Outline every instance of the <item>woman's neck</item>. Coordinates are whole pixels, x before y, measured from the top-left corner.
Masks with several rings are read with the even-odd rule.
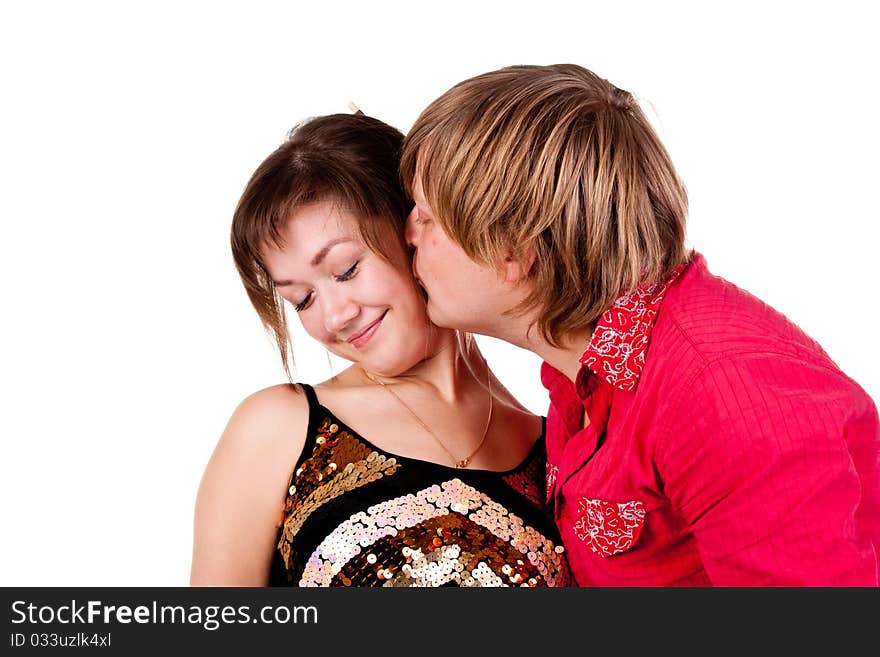
[[[437,333],[429,348],[427,357],[413,367],[395,377],[382,377],[382,381],[389,385],[410,382],[433,387],[437,395],[451,404],[455,404],[463,397],[472,393],[475,386],[487,387],[488,366],[475,341],[471,336],[447,329],[437,329]]]

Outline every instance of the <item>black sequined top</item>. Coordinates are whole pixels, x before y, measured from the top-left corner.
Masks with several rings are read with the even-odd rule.
[[[302,384],[308,398],[310,413],[307,440],[290,480],[270,576],[271,586],[569,586],[571,579],[558,532],[544,505],[546,456],[543,433],[520,465],[506,472],[454,468],[384,452],[352,430],[319,403],[312,387]]]

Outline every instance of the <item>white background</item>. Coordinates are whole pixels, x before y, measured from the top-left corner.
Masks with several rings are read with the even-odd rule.
[[[4,3],[0,12],[0,195],[2,294],[0,457],[2,551],[0,585],[184,585],[188,583],[193,503],[204,465],[236,404],[252,391],[284,380],[277,356],[244,294],[231,260],[227,237],[233,208],[251,172],[297,122],[311,115],[347,110],[348,100],[406,132],[424,106],[459,80],[509,64],[574,62],[592,69],[641,98],[688,187],[691,201],[690,243],[707,256],[710,269],[760,297],[798,323],[876,400],[880,394],[877,293],[878,26],[865,3],[705,3],[477,2],[383,5],[372,1],[318,9],[321,3]],[[535,412],[547,411],[534,357],[484,338],[479,340],[500,378]],[[315,382],[332,374],[327,354],[298,331],[294,336],[299,380]]]

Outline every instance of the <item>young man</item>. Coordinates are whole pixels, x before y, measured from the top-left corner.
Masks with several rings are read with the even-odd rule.
[[[753,296],[709,272],[704,257],[685,248],[686,194],[666,151],[632,96],[579,66],[516,66],[477,76],[453,87],[423,111],[404,143],[402,172],[416,203],[407,225],[407,239],[415,249],[414,270],[429,295],[429,315],[436,324],[501,338],[543,357],[541,377],[552,399],[547,420],[547,491],[579,585],[686,585],[877,585],[880,547],[880,426],[874,402],[798,327]]]

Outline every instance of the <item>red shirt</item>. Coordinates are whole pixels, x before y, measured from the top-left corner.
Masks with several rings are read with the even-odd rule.
[[[878,585],[878,556],[880,552],[880,422],[872,399],[837,367],[819,345],[786,318],[751,295],[708,271],[704,258],[697,254],[689,265],[680,267],[669,279],[618,299],[600,320],[584,354],[575,384],[545,362],[541,377],[551,396],[547,421],[548,491],[576,581],[583,586],[665,586]],[[591,423],[582,429],[583,411]]]

